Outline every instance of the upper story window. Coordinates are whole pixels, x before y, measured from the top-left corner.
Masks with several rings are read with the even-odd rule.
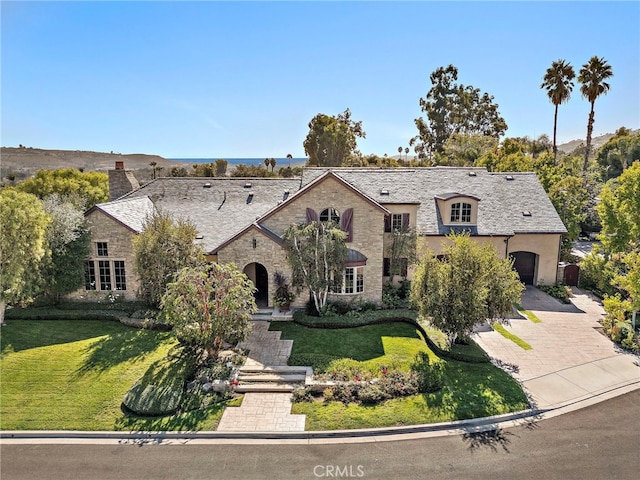
[[[410,213],[393,213],[393,214],[385,216],[385,232],[402,231],[409,229],[410,219]]]
[[[319,216],[319,220],[322,222],[327,222],[332,221],[339,225],[340,221],[340,216],[337,210],[333,208],[327,208],[322,211]]]
[[[107,242],[96,242],[97,250],[97,256],[102,257],[107,257],[108,255],[108,251]]]
[[[451,223],[470,223],[471,221],[472,206],[470,203],[462,202],[458,202],[451,205],[451,215],[450,219]]]

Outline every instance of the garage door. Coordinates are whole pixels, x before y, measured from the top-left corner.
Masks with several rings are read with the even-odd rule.
[[[526,284],[534,284],[536,260],[537,254],[530,252],[514,252],[510,255],[514,258],[514,268],[518,273],[522,282]]]

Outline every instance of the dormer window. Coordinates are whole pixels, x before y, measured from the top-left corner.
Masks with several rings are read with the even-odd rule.
[[[456,202],[451,205],[451,215],[450,219],[451,223],[470,223],[471,221],[472,206],[470,203],[462,202]]]

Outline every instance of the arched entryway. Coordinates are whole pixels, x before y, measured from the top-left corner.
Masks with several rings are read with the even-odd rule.
[[[260,308],[264,308],[268,306],[269,292],[268,293],[269,287],[268,273],[264,265],[256,262],[246,265],[243,271],[254,284],[257,290],[254,294],[257,306]]]
[[[527,285],[531,285],[535,284],[536,264],[538,255],[532,252],[519,251],[510,253],[514,260],[514,268],[520,276],[520,280]]]

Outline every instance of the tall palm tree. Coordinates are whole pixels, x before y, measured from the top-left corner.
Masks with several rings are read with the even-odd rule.
[[[553,144],[554,162],[557,162],[557,144],[556,140],[558,109],[559,105],[568,101],[574,85],[573,80],[575,76],[575,72],[572,66],[564,60],[560,59],[553,62],[547,70],[543,78],[543,82],[540,87],[546,89],[549,98],[551,102],[555,107],[554,119]]]
[[[400,146],[398,148],[399,155],[400,153],[399,158],[400,163],[402,160],[402,154],[403,148],[404,147]]]
[[[587,131],[585,159],[583,169],[583,175],[587,171],[589,155],[590,155],[594,120],[594,108],[595,100],[602,94],[606,94],[610,88],[610,84],[605,81],[613,76],[612,68],[604,58],[600,58],[593,56],[587,63],[583,65],[579,72],[578,80],[581,84],[580,90],[583,97],[589,101],[591,106],[588,122]]]

